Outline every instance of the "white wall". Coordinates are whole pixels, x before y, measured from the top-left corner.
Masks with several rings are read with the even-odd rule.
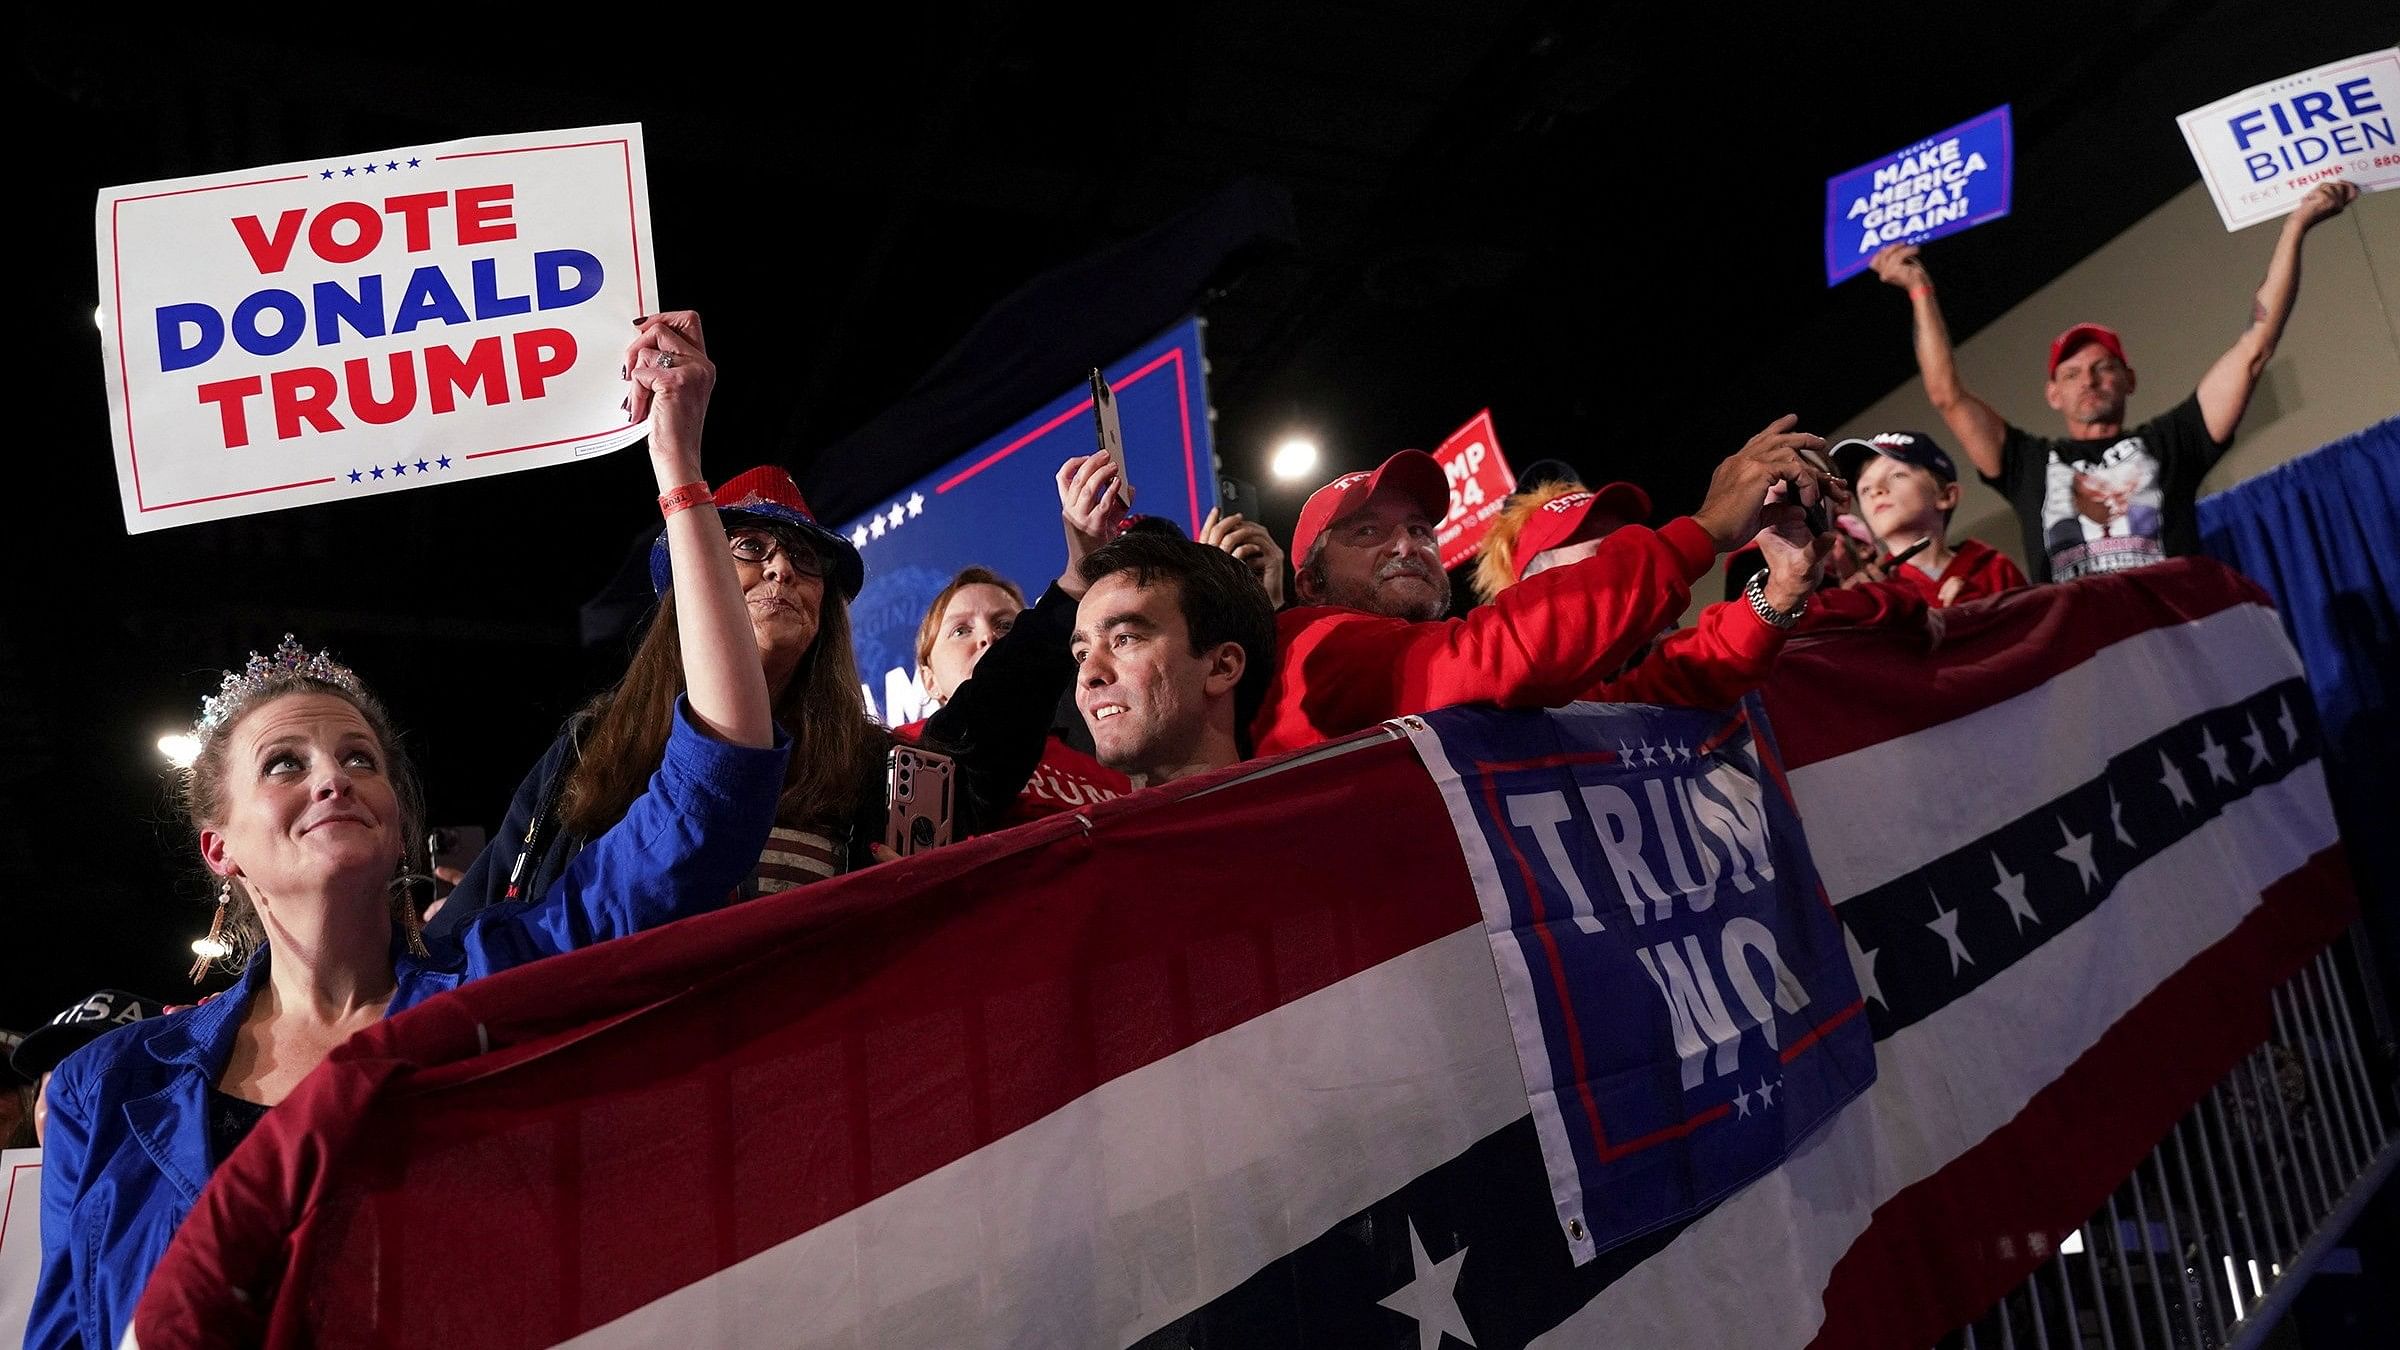
[[[2062,434],[2065,424],[2042,400],[2048,343],[2075,322],[2100,322],[2119,330],[2139,382],[2126,419],[2136,424],[2178,403],[2244,328],[2281,220],[2228,234],[2201,186],[2196,183],[1960,345],[1956,359],[1964,383],[2017,425],[2042,434]],[[2201,496],[2221,490],[2400,410],[2400,189],[2364,196],[2340,216],[2317,227],[2305,242],[2299,304],[2230,450],[2203,482]],[[1827,433],[1829,439],[1896,429],[1923,429],[1945,444],[1969,479],[1950,536],[1977,538],[2024,562],[2020,530],[2007,501],[1975,479],[1962,450],[1924,397],[1922,381],[1913,377],[1843,426]],[[1889,290],[1890,343],[1909,344],[1908,302],[1896,289]],[[1685,622],[1723,593],[1722,565],[1699,584]],[[1971,254],[1968,235],[1949,246],[1953,260]]]

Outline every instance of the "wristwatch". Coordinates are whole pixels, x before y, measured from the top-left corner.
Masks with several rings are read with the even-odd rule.
[[[1765,591],[1767,572],[1762,570],[1753,574],[1745,589],[1744,593],[1754,611],[1762,621],[1779,630],[1790,630],[1808,608],[1808,598],[1805,594],[1792,609],[1785,611],[1776,610],[1766,598]]]

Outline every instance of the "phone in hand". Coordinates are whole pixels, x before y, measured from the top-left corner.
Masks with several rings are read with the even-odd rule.
[[[895,744],[889,753],[887,769],[888,820],[885,844],[897,854],[907,856],[952,843],[955,790],[955,760],[949,755],[909,744]]]
[[[1218,509],[1221,517],[1238,514],[1248,521],[1258,522],[1262,519],[1258,488],[1254,484],[1228,476],[1220,476]]]
[[[1828,502],[1820,484],[1817,500],[1812,503],[1803,501],[1804,522],[1812,539],[1825,534],[1831,527]],[[1808,466],[1826,478],[1835,477],[1836,470],[1831,461],[1820,451],[1803,447],[1796,452]],[[1802,497],[1800,481],[1792,480],[1788,483],[1792,500],[1799,501]]]
[[[1117,474],[1118,491],[1129,507],[1131,503],[1131,484],[1126,462],[1120,416],[1112,389],[1098,368],[1091,368],[1089,376],[1099,452],[1110,456]]]

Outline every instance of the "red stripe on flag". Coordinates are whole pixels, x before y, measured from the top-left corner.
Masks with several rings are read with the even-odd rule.
[[[1439,793],[1403,740],[1283,769],[1195,804],[1178,800],[1226,775],[1125,797],[1064,816],[534,964],[468,985],[351,1038],[220,1169],[155,1274],[138,1321],[145,1346],[170,1345],[241,1314],[233,1290],[274,1291],[270,1340],[463,1345],[547,1345],[613,1319],[949,1164],[1124,1074],[1480,921],[1475,895]],[[444,1297],[378,1306],[377,1288],[443,1288]]]
[[[2193,1103],[2268,1035],[2272,1020],[2267,993],[2298,971],[2355,917],[2357,900],[2338,844],[2268,887],[2259,906],[2228,934],[2155,988],[2001,1129],[1878,1207],[1868,1228],[1838,1261],[1825,1290],[1825,1316],[1815,1346],[1921,1348],[1980,1315],[2039,1266],[2122,1182]]]
[[[2191,556],[2122,574],[2024,590],[1931,612],[1942,656],[1937,668],[1925,661],[1929,636],[1921,626],[1831,630],[1790,641],[1762,692],[1786,768],[1795,769],[1932,727],[2031,690],[2108,647],[2148,631],[2188,623],[2239,605],[2271,603],[2253,582],[2212,559]]]

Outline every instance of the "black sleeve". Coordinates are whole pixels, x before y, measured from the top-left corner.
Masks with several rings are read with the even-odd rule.
[[[2153,424],[2159,443],[2168,453],[2162,456],[2170,465],[2170,471],[2183,477],[2195,494],[2199,480],[2230,448],[2232,441],[2216,442],[2211,436],[2195,391]]]
[[[923,743],[954,756],[959,767],[958,820],[954,838],[991,830],[1004,818],[1039,763],[1059,700],[1071,684],[1074,670],[1069,648],[1077,604],[1053,584],[978,661],[973,674],[924,725]]]
[[[1984,474],[1978,469],[1977,473],[1982,482],[1998,491],[2014,505],[2018,502],[2026,464],[2046,462],[2046,455],[2033,436],[2011,423],[2004,423],[2005,430],[2001,454],[2001,472],[1997,475]]]
[[[527,834],[537,818],[552,813],[565,775],[577,760],[575,730],[572,726],[555,740],[515,791],[504,820],[425,930],[429,939],[447,939],[478,912],[503,900],[519,855],[528,847]]]

